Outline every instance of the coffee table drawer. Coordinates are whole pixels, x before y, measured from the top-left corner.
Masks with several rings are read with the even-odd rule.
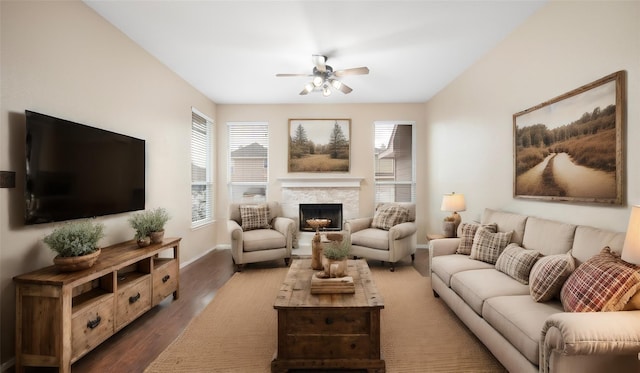
[[[363,310],[327,310],[318,309],[314,310],[302,310],[287,312],[287,316],[286,325],[289,333],[296,334],[311,334],[324,333],[347,334],[356,334],[369,333],[370,327],[370,312]]]

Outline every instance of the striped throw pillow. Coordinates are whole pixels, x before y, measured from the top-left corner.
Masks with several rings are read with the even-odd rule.
[[[496,261],[495,268],[524,284],[529,284],[529,278],[531,269],[538,259],[540,255],[538,251],[532,250],[528,250],[515,243],[511,243],[505,248]]]
[[[460,241],[459,246],[456,252],[457,254],[470,255],[474,237],[478,228],[482,227],[488,230],[493,233],[497,232],[497,223],[487,224],[481,225],[477,223],[461,223],[461,230]]]
[[[570,253],[545,256],[539,259],[533,266],[530,273],[530,293],[533,299],[537,302],[547,302],[554,298],[559,297],[561,289],[566,280],[575,268],[575,262],[570,252]]]
[[[481,227],[477,231],[473,241],[470,258],[486,262],[491,264],[495,264],[499,256],[506,246],[509,244],[513,231],[507,232],[501,232],[493,233],[486,229]]]
[[[374,217],[371,224],[371,227],[380,229],[387,230],[394,226],[408,221],[409,217],[409,211],[405,207],[394,205],[384,205],[375,211]]]
[[[269,208],[267,204],[263,204],[259,205],[240,205],[241,222],[241,226],[244,232],[245,231],[257,229],[267,229],[271,228],[269,221]]]

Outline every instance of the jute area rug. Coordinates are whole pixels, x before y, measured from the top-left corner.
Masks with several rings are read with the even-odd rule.
[[[270,372],[270,364],[276,349],[277,337],[277,314],[273,307],[275,297],[286,274],[287,268],[247,269],[243,272],[235,274],[217,293],[213,300],[198,317],[194,318],[184,331],[145,371],[149,373],[158,372]],[[441,300],[434,298],[428,277],[422,277],[411,265],[397,267],[394,273],[385,268],[372,266],[373,278],[384,300],[385,307],[381,312],[381,339],[383,355],[388,372],[504,372],[505,370],[477,339],[464,326]]]

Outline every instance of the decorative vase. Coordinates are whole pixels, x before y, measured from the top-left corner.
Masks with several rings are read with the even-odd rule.
[[[339,259],[330,259],[322,255],[322,262],[324,274],[325,278],[326,277],[334,278],[345,277],[347,273],[347,258]]]
[[[161,243],[163,239],[164,235],[164,230],[160,231],[152,232],[149,234],[151,239],[151,243]]]
[[[146,236],[142,238],[136,240],[136,242],[139,248],[142,248],[150,245],[151,243],[151,238],[148,236]]]
[[[444,221],[443,224],[443,233],[446,238],[451,238],[456,236],[455,227],[455,222],[451,221]]]
[[[101,249],[98,249],[92,253],[83,256],[67,257],[56,256],[53,261],[58,270],[62,272],[70,272],[77,271],[89,268],[94,265],[99,256],[101,252]]]

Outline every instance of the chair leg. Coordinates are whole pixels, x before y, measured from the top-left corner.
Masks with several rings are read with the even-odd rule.
[[[433,292],[433,294],[435,298],[439,298],[440,297],[438,293],[434,290],[432,290]]]

